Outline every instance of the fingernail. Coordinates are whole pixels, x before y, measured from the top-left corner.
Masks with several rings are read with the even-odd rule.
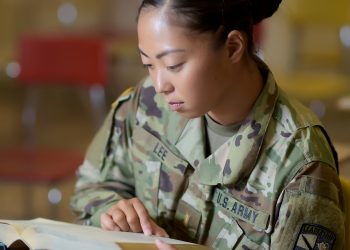
[[[148,227],[144,229],[144,234],[147,236],[151,236],[152,233],[150,229]]]
[[[161,240],[157,239],[155,241],[156,244],[160,244],[161,245],[165,243]]]

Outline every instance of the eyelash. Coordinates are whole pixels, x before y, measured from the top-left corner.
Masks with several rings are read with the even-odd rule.
[[[147,69],[149,69],[154,66],[150,64],[144,64],[143,67]]]
[[[181,65],[182,67],[184,63],[181,63],[176,65],[170,66],[165,67],[168,68],[166,69],[173,72],[177,72],[181,69]],[[153,65],[151,64],[144,64],[143,67],[147,69],[152,69]]]
[[[178,72],[180,70],[184,63],[181,63],[176,65],[170,66],[169,66],[166,68],[170,71],[174,72]]]

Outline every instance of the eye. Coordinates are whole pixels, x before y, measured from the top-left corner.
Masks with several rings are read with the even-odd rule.
[[[153,69],[153,65],[151,64],[143,64],[143,67],[149,70],[152,69]]]
[[[181,67],[185,64],[183,63],[182,63],[175,65],[171,66],[167,66],[167,70],[174,72],[178,72],[183,68]]]

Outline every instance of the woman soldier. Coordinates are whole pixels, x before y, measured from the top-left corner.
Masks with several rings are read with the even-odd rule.
[[[72,200],[72,207],[86,224],[99,226],[107,230],[141,232],[150,235],[166,236],[194,242],[219,249],[342,249],[344,242],[344,212],[341,187],[338,176],[336,154],[319,120],[308,110],[297,101],[288,97],[277,85],[270,70],[254,53],[252,31],[253,25],[270,16],[277,10],[281,0],[144,0],[139,8],[138,27],[139,49],[143,64],[148,68],[150,77],[134,88],[126,92],[116,101],[103,126],[91,144],[83,164],[80,168],[76,192]],[[157,246],[162,249],[173,248],[158,241]]]

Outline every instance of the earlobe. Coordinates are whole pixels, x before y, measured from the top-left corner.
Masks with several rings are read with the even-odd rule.
[[[233,30],[228,34],[226,44],[227,49],[229,58],[232,63],[236,63],[236,62],[240,61],[244,53],[246,46],[245,37],[242,32],[241,32],[237,30]]]

